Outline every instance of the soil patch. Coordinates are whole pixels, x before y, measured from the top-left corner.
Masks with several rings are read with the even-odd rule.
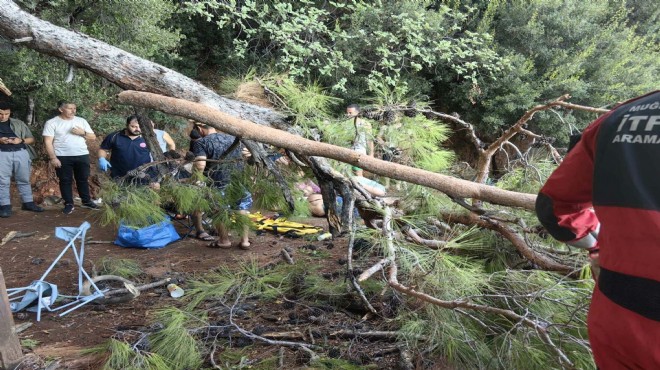
[[[320,241],[305,239],[294,239],[268,233],[252,234],[252,247],[248,252],[237,248],[227,250],[206,248],[207,242],[200,241],[191,236],[158,250],[122,248],[111,243],[116,237],[115,227],[102,227],[98,221],[98,212],[77,207],[71,215],[61,214],[61,205],[51,205],[41,214],[17,210],[15,205],[13,217],[1,220],[0,239],[11,231],[34,232],[33,235],[12,240],[0,247],[0,261],[8,288],[26,286],[41,276],[67,244],[53,235],[56,226],[78,226],[87,220],[92,224],[85,250],[85,268],[91,274],[99,271],[102,259],[106,257],[136,261],[144,273],[135,281],[144,284],[170,277],[186,290],[188,280],[202,277],[220,266],[236,267],[241,261],[252,260],[261,266],[283,263],[281,250],[290,250],[297,263],[312,264],[330,285],[346,276],[345,260],[346,240]],[[31,325],[19,334],[26,352],[33,352],[30,362],[36,363],[34,353],[40,360],[56,358],[67,368],[97,368],[99,363],[81,360],[80,349],[100,345],[119,333],[147,327],[153,323],[150,314],[157,309],[170,306],[182,306],[182,302],[170,297],[165,286],[148,290],[131,301],[109,305],[90,304],[61,317],[55,312],[43,312],[40,323],[36,321],[36,314],[21,312],[14,315],[15,325]],[[257,296],[238,312],[235,323],[266,338],[317,343],[322,342],[330,352],[322,354],[343,358],[360,365],[376,364],[381,368],[392,368],[398,355],[394,342],[384,337],[385,346],[374,343],[372,339],[356,339],[350,334],[351,330],[381,330],[361,320],[364,312],[351,311],[351,307],[340,308],[287,299],[260,301]],[[245,348],[243,355],[252,361],[277,357],[286,364],[304,365],[306,360],[297,349],[266,345],[230,334],[233,349]],[[77,272],[73,254],[69,251],[47,277],[47,281],[56,284],[61,294],[76,294]],[[226,323],[228,313],[215,310],[209,318],[220,323]],[[326,219],[313,218],[300,221],[327,229]],[[213,361],[223,358],[223,351],[215,351]],[[185,229],[177,224],[178,231],[184,233]],[[27,368],[39,368],[38,364]]]

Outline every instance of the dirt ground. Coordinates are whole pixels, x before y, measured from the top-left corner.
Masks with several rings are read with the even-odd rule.
[[[111,244],[116,235],[115,227],[102,227],[98,222],[99,212],[78,207],[69,215],[61,214],[61,205],[45,206],[46,211],[39,214],[19,210],[14,204],[14,214],[9,218],[0,220],[0,239],[12,231],[36,233],[30,236],[13,239],[0,247],[0,264],[8,288],[22,287],[39,278],[67,244],[53,235],[56,226],[78,226],[86,220],[92,224],[85,250],[85,269],[91,274],[98,269],[99,261],[104,257],[135,260],[146,274],[140,283],[147,283],[170,277],[176,279],[181,287],[186,288],[186,280],[202,276],[220,265],[234,265],[243,260],[256,259],[260,264],[281,260],[280,251],[287,247],[295,253],[309,247],[309,240],[291,238],[265,233],[259,235],[251,234],[252,248],[248,251],[235,248],[227,250],[206,248],[208,243],[189,237],[157,250],[124,248]],[[157,287],[128,302],[110,305],[87,305],[60,318],[57,312],[43,312],[39,323],[35,313],[14,313],[16,327],[30,326],[19,334],[25,352],[38,355],[41,361],[56,359],[62,368],[96,368],[87,362],[79,363],[79,349],[101,344],[120,331],[149,325],[149,313],[161,307],[181,305],[180,301],[170,297],[165,287]],[[294,319],[302,307],[287,307],[287,302],[278,301],[258,308],[242,321],[247,328],[281,326],[273,331],[308,332],[311,339],[313,326],[309,326],[303,331]],[[333,278],[345,275],[346,240],[341,239],[314,243],[329,257],[313,260],[323,265],[323,271],[334,271]],[[77,271],[73,254],[69,251],[45,279],[57,285],[61,294],[76,294]],[[381,368],[391,368],[393,359],[385,356],[396,352],[395,348],[375,346],[368,351],[352,341],[348,346],[339,346],[359,364],[376,364]],[[373,329],[361,323],[360,315],[344,311],[326,313],[325,325],[327,330],[342,329],[355,323],[357,328]],[[256,344],[252,352],[256,358],[277,355],[278,347]],[[303,221],[327,229],[327,221],[321,217]],[[295,363],[296,352],[288,349],[284,357],[291,357]],[[185,234],[185,228],[177,224],[178,231]]]

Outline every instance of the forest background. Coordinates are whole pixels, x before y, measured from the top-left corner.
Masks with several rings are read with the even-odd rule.
[[[651,0],[609,1],[546,0],[542,1],[407,1],[255,1],[73,0],[39,1],[16,1],[24,10],[61,27],[81,32],[196,79],[223,95],[252,102],[252,92],[259,91],[269,106],[284,112],[300,134],[347,147],[352,137],[351,123],[343,118],[343,111],[350,102],[364,106],[379,136],[378,156],[399,153],[401,163],[517,191],[535,193],[556,164],[546,144],[564,151],[570,135],[578,132],[599,115],[592,110],[555,107],[537,112],[525,125],[534,140],[524,134],[499,151],[484,180],[476,173],[478,150],[495,141],[533,107],[570,94],[570,101],[581,106],[608,109],[618,102],[658,88],[660,10]],[[460,316],[431,306],[397,316],[400,331],[409,343],[426,337],[424,353],[439,353],[454,365],[484,368],[499,367],[592,367],[584,326],[585,301],[588,297],[590,281],[564,278],[567,274],[552,273],[522,257],[514,242],[474,222],[439,238],[454,251],[429,252],[402,245],[406,279],[449,301],[468,296],[485,306],[504,308],[536,317],[537,322],[561,322],[551,341],[542,335],[534,337],[488,309]],[[14,94],[14,115],[29,123],[37,135],[61,98],[78,101],[79,115],[89,120],[97,133],[105,134],[122,127],[130,109],[115,102],[119,88],[103,78],[5,39],[0,45],[0,76]],[[584,255],[553,242],[529,225],[537,225],[532,214],[510,210],[527,244],[578,270],[587,263]],[[407,223],[415,224],[457,205],[436,192],[415,185],[404,189],[415,208],[406,210]],[[187,146],[183,119],[155,112],[152,117],[183,146]],[[436,322],[454,322],[437,330]],[[348,168],[336,162],[340,171]]]

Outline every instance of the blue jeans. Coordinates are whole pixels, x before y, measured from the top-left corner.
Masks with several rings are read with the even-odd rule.
[[[89,155],[83,155],[79,156],[57,156],[61,163],[61,167],[55,170],[59,180],[60,191],[65,204],[73,204],[73,190],[72,188],[74,177],[78,193],[83,203],[90,203],[91,199],[89,191],[88,179],[90,172],[90,166]]]

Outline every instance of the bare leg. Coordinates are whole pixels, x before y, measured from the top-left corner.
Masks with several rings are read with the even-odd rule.
[[[195,230],[197,234],[199,234],[205,231],[202,222],[202,215],[201,211],[195,211],[191,215]]]
[[[241,249],[245,249],[245,250],[249,249],[250,245],[251,245],[249,239],[249,228],[246,224],[243,228],[241,236],[241,240],[239,246]],[[248,212],[244,210],[240,210],[239,213],[244,215],[248,213]]]
[[[204,229],[202,219],[203,215],[200,211],[196,211],[191,215],[193,223],[195,230],[195,238],[199,240],[206,241],[215,241],[215,238],[208,234]]]
[[[231,240],[229,239],[229,235],[227,230],[225,226],[223,225],[216,225],[216,231],[217,229],[219,239],[215,242],[214,247],[223,248],[227,248],[231,247]]]

